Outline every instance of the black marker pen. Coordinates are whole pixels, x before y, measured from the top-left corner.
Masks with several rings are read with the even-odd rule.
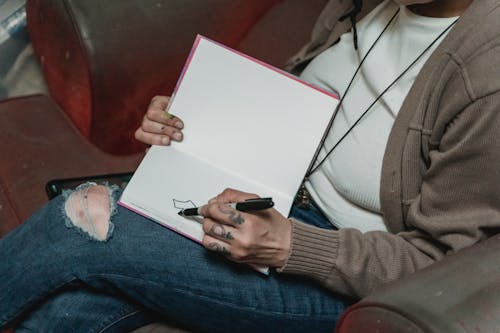
[[[246,212],[253,211],[257,211],[272,208],[274,205],[272,198],[257,198],[253,199],[250,199],[240,202],[228,204],[231,207],[239,211]],[[200,215],[199,210],[199,206],[194,208],[190,208],[184,209],[178,212],[179,215],[184,216],[193,216]]]

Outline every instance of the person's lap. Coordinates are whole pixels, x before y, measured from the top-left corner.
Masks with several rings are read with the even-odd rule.
[[[18,254],[12,253],[19,262],[30,262],[31,268],[24,271],[20,281],[11,280],[5,287],[25,286],[45,288],[41,294],[69,282],[92,289],[94,293],[78,290],[54,295],[36,309],[25,322],[27,328],[31,323],[48,318],[47,313],[64,311],[68,314],[60,324],[73,328],[72,318],[83,312],[92,313],[94,317],[88,316],[86,329],[95,324],[96,330],[108,327],[108,332],[113,331],[111,323],[118,324],[120,318],[135,319],[135,324],[140,325],[151,319],[140,315],[136,301],[148,308],[162,314],[166,318],[196,331],[256,331],[288,331],[320,330],[331,331],[337,318],[349,302],[327,291],[311,281],[300,277],[272,274],[268,276],[258,273],[248,266],[232,263],[220,255],[207,251],[201,246],[179,235],[124,208],[119,208],[113,219],[115,227],[111,238],[106,242],[98,242],[82,235],[75,229],[68,229],[62,221],[61,214],[62,198],[58,198],[41,212],[28,221],[26,225],[0,241],[0,250],[13,242],[26,242],[27,238],[34,240]],[[48,266],[50,272],[34,285],[26,280],[34,276]],[[107,311],[101,315],[98,307],[91,307],[93,303],[107,304]],[[10,259],[12,267],[3,269],[20,269]],[[108,294],[96,297],[96,292]]]

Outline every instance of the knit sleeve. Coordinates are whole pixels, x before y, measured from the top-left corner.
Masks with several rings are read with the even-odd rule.
[[[292,219],[293,226],[292,239],[292,251],[285,265],[279,269],[279,273],[297,274],[307,276],[316,280],[329,289],[337,293],[359,298],[363,297],[382,284],[400,278],[432,263],[435,260],[419,250],[401,236],[383,232],[370,232],[364,234],[355,229],[343,229],[336,231],[321,229]]]

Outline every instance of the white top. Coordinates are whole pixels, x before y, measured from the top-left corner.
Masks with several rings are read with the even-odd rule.
[[[362,58],[367,52],[399,7],[400,11],[368,56],[345,98],[317,161],[319,162],[385,88],[411,64],[456,18],[434,18],[418,16],[404,6],[400,6],[391,0],[386,0],[358,23],[358,50],[353,49],[353,32],[344,33],[339,42],[316,57],[304,70],[301,77],[311,83],[337,93],[342,96]],[[423,65],[442,39],[444,35],[373,107],[312,176],[306,185],[315,201],[332,223],[339,228],[349,227],[358,229],[364,232],[375,230],[386,230],[381,212],[380,197],[380,186],[382,162],[388,138],[396,116],[410,88]]]

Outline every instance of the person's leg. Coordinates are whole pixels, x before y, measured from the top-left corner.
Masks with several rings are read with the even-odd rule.
[[[24,317],[16,328],[16,332],[22,333],[26,332],[51,331],[59,330],[67,332],[85,330],[89,332],[123,332],[125,328],[129,330],[140,327],[154,321],[162,321],[161,317],[154,314],[140,305],[114,296],[110,296],[80,287],[78,290],[64,290],[53,295],[28,315]],[[323,228],[332,228],[331,224],[315,205],[312,205],[306,210],[293,207],[290,216]],[[50,322],[46,318],[51,318]]]
[[[114,332],[119,333],[126,332],[132,329],[138,328],[153,322],[158,321],[158,317],[134,302],[97,292],[80,286],[78,289],[66,288],[52,295],[33,311],[21,317],[15,328],[16,333],[41,332],[104,332],[109,333]]]
[[[139,305],[116,297],[107,295],[83,288],[77,290],[64,290],[52,296],[28,315],[24,317],[16,328],[16,332],[25,333],[23,332],[53,331],[57,328],[65,332],[85,330],[89,332],[121,332],[137,328],[154,321],[160,321],[164,319]],[[306,210],[293,207],[290,216],[323,228],[332,228],[331,224],[315,205],[312,205]],[[169,324],[177,324],[169,321]],[[50,322],[46,318],[51,318]]]
[[[176,234],[125,209],[118,209],[117,215],[113,217],[115,227],[106,242],[96,241],[64,226],[60,214],[64,199],[58,198],[20,227],[0,241],[0,251],[5,259],[0,262],[0,275],[9,277],[0,282],[0,322],[2,326],[61,286],[78,282],[110,294],[124,295],[141,302],[150,309],[164,313],[167,319],[174,318],[185,326],[198,331],[232,331],[236,329],[247,331],[261,330],[276,331],[332,330],[335,320],[349,303],[304,279],[273,275],[266,277],[243,265],[232,264],[217,254],[208,252],[202,247]]]

